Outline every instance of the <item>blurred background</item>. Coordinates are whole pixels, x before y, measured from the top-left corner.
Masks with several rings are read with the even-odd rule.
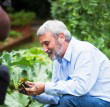
[[[100,49],[110,58],[110,16],[109,18],[110,12],[110,1],[106,0],[101,0],[103,1],[97,0],[86,0],[88,1],[82,0],[68,0],[70,1],[62,0],[15,0],[11,0],[11,6],[3,6],[3,7],[8,14],[10,18],[11,22],[11,30],[9,34],[9,38],[2,43],[0,43],[1,45],[3,44],[7,45],[6,44],[11,41],[11,46],[5,46],[5,48],[0,48],[0,51],[5,50],[11,51],[12,50],[18,50],[24,48],[30,48],[34,46],[40,46],[36,37],[36,32],[40,25],[45,21],[49,19],[58,19],[62,21],[66,24],[72,35],[81,40],[85,40],[90,42]],[[12,41],[13,41],[16,40],[18,42],[13,45],[12,46]],[[26,36],[20,40],[17,39],[21,36]]]
[[[0,43],[1,44],[0,51],[3,52],[5,50],[9,51],[13,50],[17,50],[26,48],[30,48],[36,46],[40,46],[40,43],[39,45],[38,40],[36,43],[37,38],[36,37],[36,32],[40,25],[45,21],[51,18],[50,11],[50,5],[51,5],[49,1],[47,0],[40,0],[42,1],[36,0],[11,0],[11,4],[7,4],[2,1],[7,1],[9,0],[0,0],[3,2],[1,3],[3,8],[6,12],[7,12],[11,22],[11,29],[7,39],[5,41],[1,42]]]

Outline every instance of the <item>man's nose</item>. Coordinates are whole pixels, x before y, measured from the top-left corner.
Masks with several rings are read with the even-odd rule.
[[[49,50],[48,49],[46,46],[43,46],[43,49],[45,53]]]

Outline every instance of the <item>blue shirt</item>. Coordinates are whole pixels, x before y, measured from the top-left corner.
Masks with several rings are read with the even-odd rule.
[[[45,85],[45,93],[42,94],[33,98],[42,103],[57,104],[59,100],[60,96],[61,96],[64,94],[69,94],[77,96],[81,96],[86,94],[90,94],[90,95],[106,101],[110,102],[110,62],[108,58],[98,49],[91,44],[87,42],[77,40],[74,38],[72,38],[69,44],[65,54],[63,58],[59,59],[54,61],[53,74],[53,81],[51,82],[47,82]]]

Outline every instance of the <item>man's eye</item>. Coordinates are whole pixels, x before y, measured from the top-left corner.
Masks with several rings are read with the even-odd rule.
[[[49,44],[50,43],[46,43],[44,44],[48,46]]]
[[[42,45],[48,46],[50,42],[43,42]]]

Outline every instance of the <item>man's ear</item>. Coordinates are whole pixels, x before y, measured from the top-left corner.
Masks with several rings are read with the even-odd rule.
[[[65,36],[63,32],[59,35],[59,40],[58,38],[59,42],[64,42],[65,40]]]

